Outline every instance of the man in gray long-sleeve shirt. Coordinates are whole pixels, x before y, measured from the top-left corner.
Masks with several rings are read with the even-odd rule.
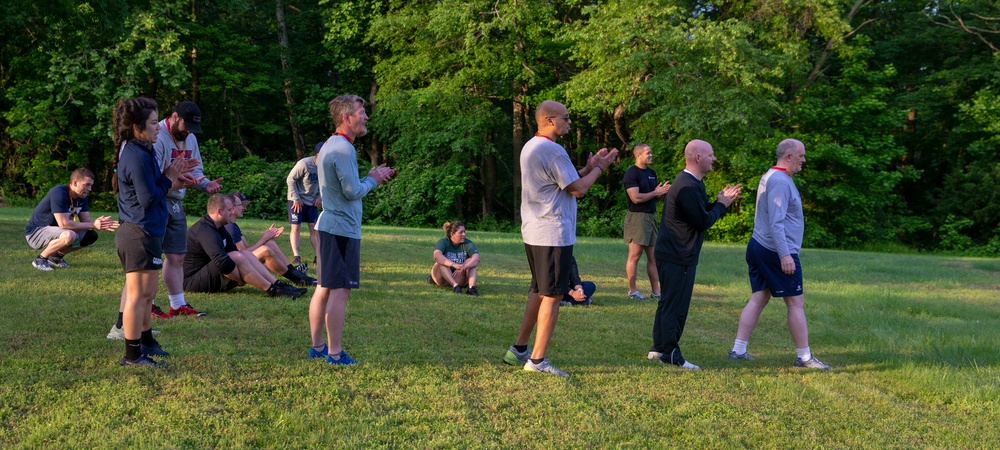
[[[372,168],[364,178],[359,178],[356,151],[353,143],[356,137],[365,136],[367,119],[365,101],[356,95],[343,95],[332,100],[328,107],[337,132],[324,144],[319,154],[318,173],[323,208],[316,225],[320,238],[320,250],[317,269],[319,284],[311,300],[309,312],[312,346],[308,353],[310,358],[325,357],[327,362],[337,365],[348,365],[356,362],[341,348],[347,298],[351,290],[359,287],[362,197],[394,175],[396,171],[383,164]],[[324,326],[327,334],[327,343],[323,342]]]
[[[787,139],[779,144],[776,151],[777,163],[761,177],[758,188],[754,228],[746,253],[750,281],[753,293],[741,315],[734,347],[729,353],[729,358],[735,360],[752,360],[746,349],[747,343],[763,309],[772,296],[783,297],[788,309],[788,327],[795,343],[797,356],[793,366],[827,370],[829,366],[821,362],[811,354],[808,342],[808,329],[804,309],[804,297],[802,285],[802,271],[798,256],[804,232],[804,222],[801,198],[791,176],[800,172],[805,161],[805,147],[799,140]]]
[[[315,255],[318,255],[319,247],[319,237],[315,229],[315,224],[318,219],[319,208],[322,204],[319,191],[318,169],[317,165],[319,153],[325,142],[319,142],[314,149],[314,155],[299,160],[294,166],[286,178],[288,207],[287,212],[288,218],[291,228],[289,236],[293,255],[292,264],[301,272],[306,272],[308,265],[302,263],[299,250],[300,236],[300,226],[303,222],[307,224],[309,231],[309,239]]]

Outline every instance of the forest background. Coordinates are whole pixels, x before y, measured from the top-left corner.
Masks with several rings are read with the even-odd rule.
[[[159,101],[161,119],[180,100],[194,100],[203,110],[202,152],[208,177],[224,177],[224,190],[241,190],[253,199],[248,215],[277,220],[284,218],[285,177],[292,165],[330,134],[327,101],[343,93],[356,93],[369,100],[369,135],[356,141],[361,168],[385,162],[400,170],[398,177],[365,199],[367,222],[415,227],[437,227],[446,220],[463,219],[471,230],[514,231],[519,226],[519,149],[534,133],[533,108],[546,98],[568,105],[574,129],[560,141],[578,165],[601,146],[627,150],[640,141],[651,145],[660,181],[670,181],[682,166],[683,144],[696,137],[713,143],[719,162],[706,180],[711,195],[728,182],[746,186],[736,208],[709,232],[711,240],[746,241],[751,231],[757,181],[774,160],[773,149],[785,137],[805,142],[808,162],[796,179],[803,198],[807,222],[805,247],[938,251],[1000,257],[1000,1],[853,0],[641,1],[594,2],[549,0],[377,1],[304,0],[0,1],[0,197],[7,203],[31,206],[53,185],[67,182],[70,171],[82,165],[96,172],[93,209],[113,211],[110,114],[117,97],[147,96]],[[579,235],[620,236],[626,201],[620,178],[633,161],[625,155],[579,204]],[[205,196],[194,194],[186,203],[190,215],[203,211]]]

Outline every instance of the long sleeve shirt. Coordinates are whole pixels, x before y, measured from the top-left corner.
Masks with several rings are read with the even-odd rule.
[[[726,205],[719,202],[709,202],[703,182],[687,171],[682,171],[675,179],[666,195],[657,242],[654,251],[656,259],[680,265],[697,265],[705,233],[725,212]]]

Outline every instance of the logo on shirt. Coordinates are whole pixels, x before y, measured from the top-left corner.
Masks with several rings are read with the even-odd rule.
[[[171,151],[171,161],[172,161],[180,157],[185,158],[183,159],[188,159],[192,157],[192,150],[184,150],[173,148]]]

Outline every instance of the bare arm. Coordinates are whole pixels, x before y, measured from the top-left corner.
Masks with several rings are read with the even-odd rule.
[[[617,157],[618,153],[617,149],[608,150],[603,147],[592,159],[594,164],[593,170],[589,170],[587,174],[567,186],[565,190],[572,195],[578,198],[582,197],[590,189],[600,176],[611,164]],[[588,165],[590,164],[591,158],[588,158]]]

